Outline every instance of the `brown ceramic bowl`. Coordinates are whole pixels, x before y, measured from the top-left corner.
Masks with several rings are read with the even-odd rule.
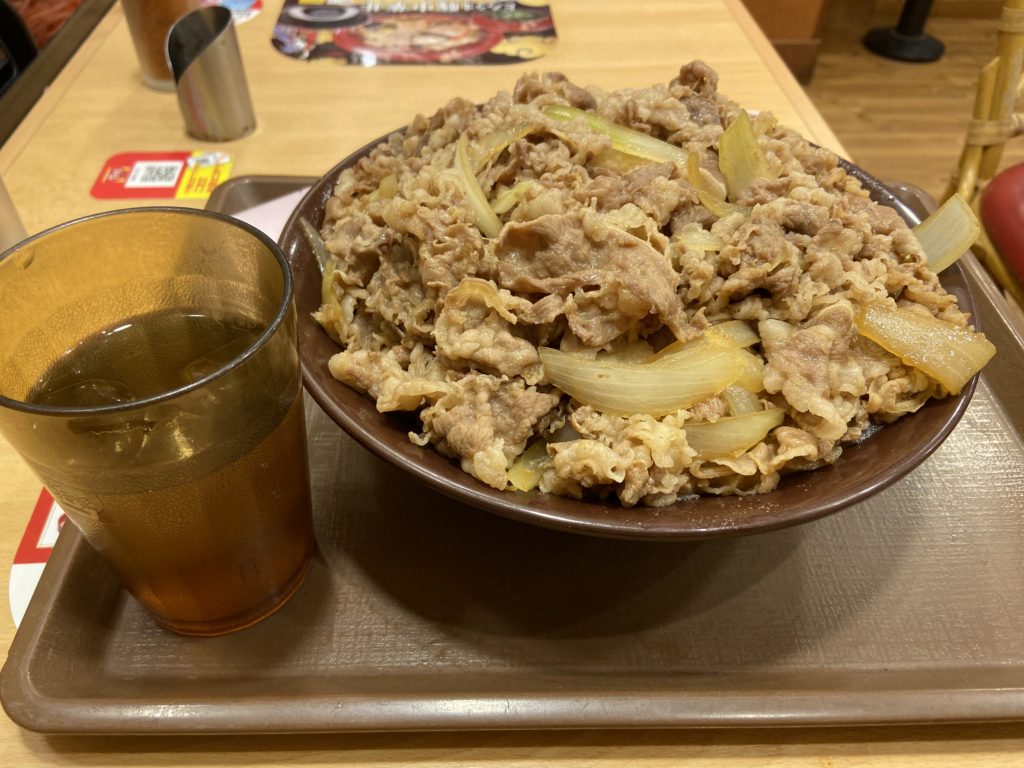
[[[310,316],[320,306],[321,276],[314,255],[298,223],[303,217],[319,228],[323,221],[325,204],[341,171],[367,154],[377,141],[347,157],[310,189],[286,223],[279,242],[293,268],[299,321],[299,345],[305,385],[318,404],[347,432],[369,450],[438,491],[474,507],[528,523],[585,534],[632,539],[688,540],[765,531],[811,521],[862,501],[900,479],[928,457],[951,432],[970,402],[977,377],[958,396],[927,403],[921,410],[879,430],[861,443],[847,447],[835,465],[786,476],[775,491],[757,496],[704,497],[659,508],[625,508],[612,502],[582,501],[537,492],[499,491],[486,486],[430,447],[420,447],[409,441],[408,432],[418,426],[411,416],[378,413],[372,400],[331,377],[326,362],[339,348]],[[895,209],[908,221],[915,224],[919,218],[879,181],[853,165],[844,165],[868,187],[874,199]],[[942,275],[945,287],[957,295],[961,308],[973,313],[973,305],[962,270],[955,264]]]

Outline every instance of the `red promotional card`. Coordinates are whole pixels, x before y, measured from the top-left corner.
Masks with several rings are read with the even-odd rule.
[[[229,178],[233,163],[232,157],[224,152],[178,151],[174,152],[131,152],[117,154],[108,159],[92,187],[91,196],[100,199],[153,199],[206,200],[216,186]]]

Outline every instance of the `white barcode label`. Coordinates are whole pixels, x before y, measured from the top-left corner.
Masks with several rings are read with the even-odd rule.
[[[133,165],[129,177],[124,184],[125,188],[175,188],[185,163],[181,161],[173,160],[171,161],[151,161],[137,162]]]

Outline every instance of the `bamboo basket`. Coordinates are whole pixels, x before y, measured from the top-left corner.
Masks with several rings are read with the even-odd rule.
[[[995,56],[981,71],[973,110],[959,164],[944,195],[943,200],[958,192],[978,212],[980,194],[989,180],[998,172],[1005,144],[1011,139],[1024,133],[1024,113],[1015,111],[1022,82],[1021,77],[1024,64],[1024,0],[1005,0],[999,24]],[[1024,307],[1024,287],[1005,263],[983,231],[973,250],[984,266],[1018,307]]]

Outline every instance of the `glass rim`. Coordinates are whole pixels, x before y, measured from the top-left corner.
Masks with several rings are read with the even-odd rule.
[[[260,229],[238,218],[215,211],[177,206],[137,206],[89,214],[57,224],[32,235],[0,252],[0,264],[27,245],[57,233],[62,230],[78,226],[98,219],[155,213],[191,216],[213,220],[245,232],[265,246],[277,262],[283,277],[283,290],[277,311],[267,326],[245,350],[220,367],[192,382],[150,396],[113,404],[96,406],[59,406],[30,403],[0,394],[0,407],[27,413],[49,416],[86,416],[112,414],[130,411],[168,401],[201,388],[245,364],[274,336],[289,314],[293,299],[294,284],[290,266],[279,244]]]

